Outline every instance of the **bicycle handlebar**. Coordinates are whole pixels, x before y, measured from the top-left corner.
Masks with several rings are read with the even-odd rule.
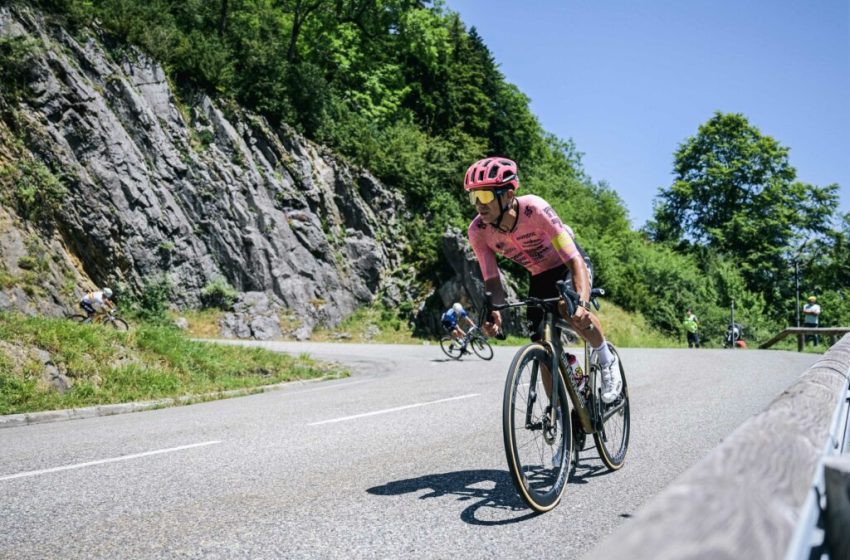
[[[580,295],[569,287],[565,281],[562,280],[555,283],[561,295],[553,298],[542,298],[530,297],[523,301],[511,303],[496,304],[492,303],[492,292],[485,292],[484,302],[484,306],[481,313],[479,324],[483,324],[492,311],[499,311],[510,308],[531,306],[540,307],[544,307],[548,304],[556,303],[563,299],[567,304],[570,316],[574,315],[581,299]],[[600,307],[596,297],[605,296],[605,290],[601,288],[593,288],[590,293],[590,301],[597,311]],[[499,332],[496,336],[497,339],[503,340],[507,337],[503,332]]]

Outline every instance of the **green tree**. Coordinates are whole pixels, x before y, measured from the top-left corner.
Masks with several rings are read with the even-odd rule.
[[[802,239],[819,236],[828,230],[838,202],[837,185],[820,187],[796,181],[796,172],[789,162],[789,150],[751,125],[743,115],[718,112],[691,137],[681,145],[675,155],[675,181],[670,188],[661,190],[655,211],[655,221],[648,226],[654,240],[673,243],[686,250],[691,245],[708,247],[730,256],[738,263],[750,289],[764,293],[770,303],[780,303],[788,284],[786,270],[789,250]]]

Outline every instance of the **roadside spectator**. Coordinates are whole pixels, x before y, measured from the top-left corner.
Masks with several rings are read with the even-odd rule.
[[[700,340],[698,332],[699,322],[697,316],[691,311],[693,310],[688,307],[683,324],[687,333],[688,348],[700,348]]]
[[[817,297],[813,295],[808,298],[808,302],[804,306],[802,311],[804,316],[803,321],[804,327],[811,328],[817,328],[819,323],[819,316],[821,312],[821,307],[816,303]],[[820,342],[818,334],[813,334],[811,335],[806,335],[806,345],[810,341],[812,341],[814,346],[818,346]]]

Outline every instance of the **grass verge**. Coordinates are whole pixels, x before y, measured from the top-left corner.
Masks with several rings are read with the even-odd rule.
[[[346,376],[348,372],[336,365],[322,363],[303,355],[296,357],[255,348],[209,344],[189,340],[183,333],[173,328],[142,325],[126,333],[119,333],[108,327],[96,325],[80,325],[67,320],[25,316],[0,312],[0,415],[204,394],[236,389],[257,387],[281,382],[330,376]],[[70,386],[62,393],[50,381],[58,376],[65,378]],[[50,364],[45,365],[48,352]]]

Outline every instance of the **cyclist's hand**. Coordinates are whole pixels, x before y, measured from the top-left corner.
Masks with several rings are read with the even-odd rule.
[[[582,331],[589,331],[593,329],[593,325],[590,312],[586,309],[577,305],[576,311],[572,318],[573,325]]]
[[[492,311],[491,316],[492,322],[485,322],[482,327],[485,334],[489,337],[496,337],[501,331],[502,322],[501,315],[499,311]]]

